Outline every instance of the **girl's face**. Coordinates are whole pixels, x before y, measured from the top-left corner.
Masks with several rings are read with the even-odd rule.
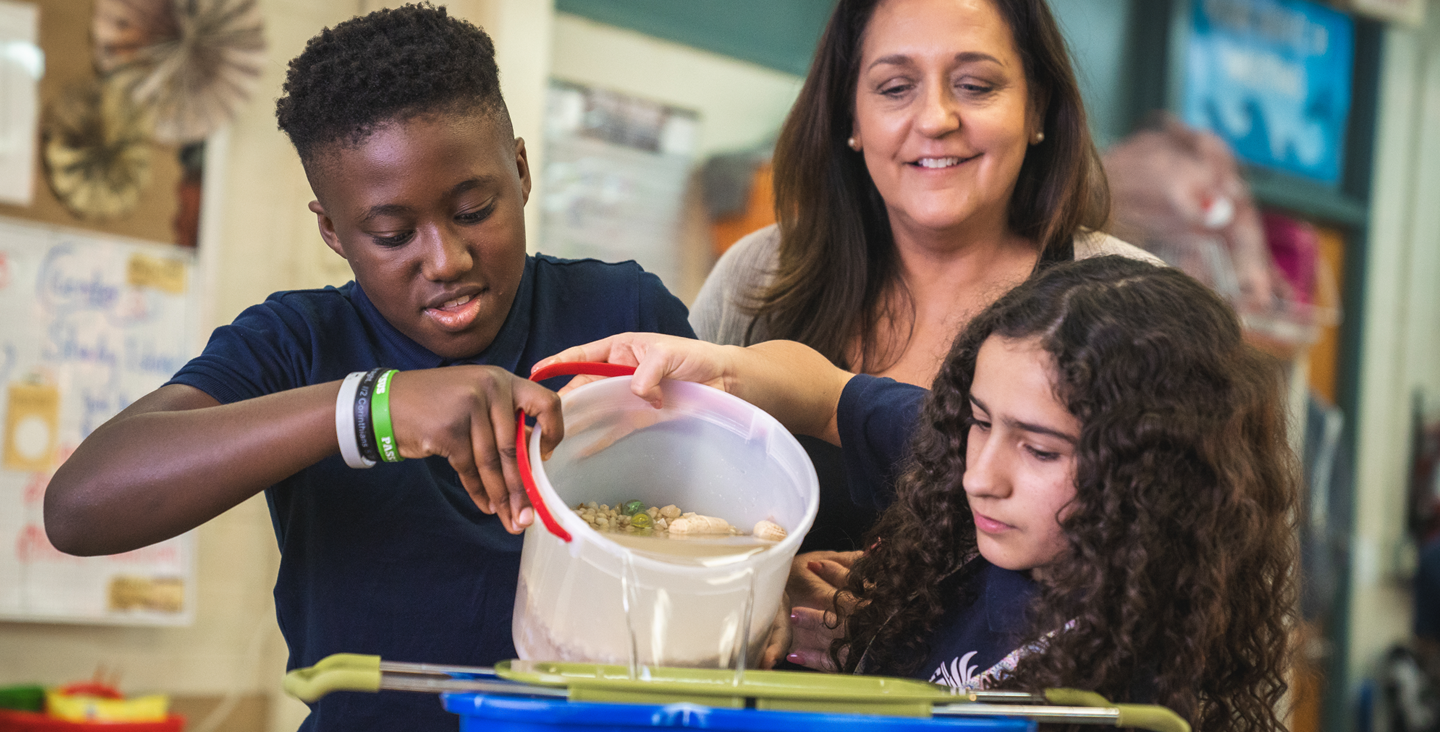
[[[971,394],[973,421],[969,431],[963,486],[976,524],[978,549],[991,564],[1014,571],[1035,570],[1037,578],[1067,547],[1059,525],[1062,512],[1075,495],[1075,449],[1081,423],[1054,395],[1051,358],[1034,339],[1012,340],[991,336],[979,350]]]
[[[990,0],[885,0],[875,10],[863,36],[853,131],[868,170],[887,207],[892,228],[941,233],[961,226],[1006,227],[1009,201],[1029,144],[1038,128],[1038,118],[1029,101],[1027,79],[1009,27]]]

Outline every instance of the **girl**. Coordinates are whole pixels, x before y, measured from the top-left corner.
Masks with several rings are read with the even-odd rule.
[[[1281,730],[1276,706],[1285,691],[1296,555],[1291,520],[1297,481],[1286,438],[1278,372],[1243,342],[1238,320],[1217,296],[1181,272],[1116,256],[1053,265],[1006,295],[972,321],[954,344],[929,393],[885,379],[845,374],[796,344],[772,342],[741,350],[647,336],[620,336],[560,354],[559,360],[601,359],[638,364],[635,392],[654,401],[660,376],[712,383],[769,410],[792,429],[838,441],[852,465],[852,491],[884,494],[888,470],[902,466],[893,497],[833,606],[843,620],[830,657],[846,671],[911,676],[971,688],[1085,688],[1119,701],[1163,704],[1189,720],[1197,732]],[[905,460],[903,422],[917,427]]]

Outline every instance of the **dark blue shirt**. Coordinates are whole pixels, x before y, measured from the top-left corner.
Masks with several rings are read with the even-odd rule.
[[[948,607],[930,640],[930,655],[919,668],[917,677],[954,688],[972,690],[985,688],[985,683],[1001,671],[1013,670],[1013,657],[1007,666],[1000,666],[1019,646],[1027,629],[1026,609],[1036,590],[1034,582],[1025,574],[996,567],[977,555],[963,573],[969,578],[960,582],[959,573],[941,585]]]
[[[308,666],[335,652],[375,654],[386,660],[484,666],[515,657],[511,629],[522,537],[507,534],[496,517],[480,513],[444,458],[409,460],[362,470],[350,469],[337,453],[265,490],[282,557],[274,593],[279,624],[290,650],[289,668]],[[187,364],[170,382],[197,387],[224,404],[338,379],[351,372],[383,367],[411,370],[465,363],[493,365],[526,376],[534,363],[563,349],[625,331],[650,331],[693,337],[685,306],[637,264],[561,260],[541,255],[527,258],[522,281],[503,327],[487,350],[468,360],[447,360],[429,351],[389,325],[355,282],[341,287],[277,293],[214,332],[203,354]],[[458,729],[458,717],[444,711],[436,695],[406,692],[333,693],[314,705],[302,729],[347,730]],[[557,389],[564,379],[546,383]]]
[[[1434,538],[1422,548],[1414,583],[1414,634],[1418,637],[1434,642],[1440,642],[1440,538]]]
[[[894,498],[894,482],[898,477],[929,390],[883,377],[856,374],[844,387],[837,409],[837,424],[852,501],[858,505],[884,510]]]
[[[982,677],[1015,650],[1025,627],[1024,611],[1036,588],[1032,580],[1024,574],[995,567],[978,555],[964,571],[954,574],[942,585],[948,608],[929,642],[931,653],[917,673],[918,678],[959,688],[977,688]],[[846,385],[837,408],[837,422],[852,498],[858,504],[884,510],[894,499],[894,483],[901,470],[929,390],[881,377],[856,375]]]

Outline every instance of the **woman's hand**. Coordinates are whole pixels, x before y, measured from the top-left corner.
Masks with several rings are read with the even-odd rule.
[[[559,395],[540,385],[493,366],[467,365],[396,373],[391,383],[390,410],[399,453],[403,458],[445,457],[456,471],[466,491],[483,512],[498,515],[507,531],[520,534],[534,519],[516,464],[517,438],[516,409],[534,417],[542,430],[542,452],[549,454],[564,434]]]
[[[535,370],[559,362],[602,362],[635,366],[636,370],[631,382],[631,391],[657,408],[664,406],[661,379],[683,380],[712,386],[742,399],[773,415],[790,431],[817,437],[839,444],[834,416],[842,390],[853,375],[835,366],[823,356],[803,344],[789,341],[769,341],[745,348],[716,345],[697,340],[650,333],[626,333],[568,349],[535,365]],[[592,381],[594,377],[577,376],[560,393]]]

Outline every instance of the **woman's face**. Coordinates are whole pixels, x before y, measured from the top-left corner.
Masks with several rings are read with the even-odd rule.
[[[1027,80],[1009,27],[990,0],[882,0],[863,34],[853,133],[870,174],[887,207],[892,227],[923,233],[941,233],[962,227],[999,227],[1003,233],[1008,221],[1008,204],[1028,147],[1039,128],[1039,117],[1029,103]]]
[[[1060,525],[1061,515],[1075,496],[1075,453],[1081,423],[1054,394],[1052,359],[1034,339],[1014,340],[991,336],[980,347],[970,394],[972,421],[968,436],[965,473],[961,479],[974,520],[979,552],[992,564],[1010,570],[1043,572],[1067,547]]]

